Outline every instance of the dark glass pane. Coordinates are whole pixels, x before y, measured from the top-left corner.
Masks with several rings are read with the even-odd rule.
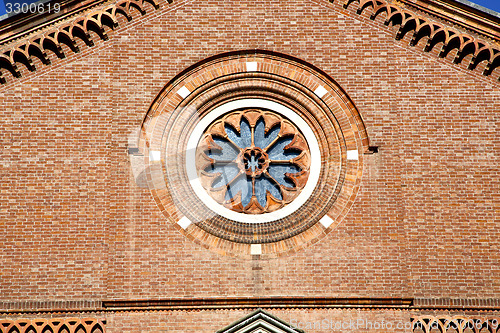
[[[247,179],[246,175],[242,175],[230,186],[229,186],[225,196],[225,200],[229,200],[233,198],[240,192],[242,196],[242,205],[245,206],[249,204],[252,194],[252,183],[250,179]]]
[[[230,139],[237,145],[241,148],[251,147],[251,130],[250,126],[247,121],[243,118],[240,124],[240,126],[241,132],[239,133],[232,127],[226,124],[225,127],[226,132],[229,138]]]

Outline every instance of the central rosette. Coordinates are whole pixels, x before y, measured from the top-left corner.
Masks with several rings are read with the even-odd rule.
[[[240,170],[244,171],[247,175],[253,177],[257,177],[261,176],[263,172],[267,171],[269,164],[269,156],[264,150],[259,147],[251,147],[245,149],[240,152],[236,160]]]
[[[216,202],[236,212],[252,214],[258,214],[275,211],[289,204],[298,196],[308,181],[310,165],[310,154],[308,145],[302,133],[292,122],[278,113],[269,110],[257,109],[233,111],[216,120],[206,129],[199,142],[196,153],[196,168],[202,186]]]

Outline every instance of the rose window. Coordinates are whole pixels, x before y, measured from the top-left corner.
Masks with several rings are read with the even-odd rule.
[[[324,237],[341,223],[350,210],[360,189],[365,155],[368,151],[369,141],[361,116],[343,89],[330,77],[302,60],[272,52],[248,51],[242,50],[209,57],[190,67],[169,82],[153,101],[142,126],[137,146],[144,157],[137,156],[145,165],[144,175],[156,203],[168,222],[194,242],[221,255],[231,255],[254,260],[258,254],[264,258],[275,258],[287,253],[294,253]]]
[[[199,141],[196,153],[196,170],[202,186],[214,200],[225,207],[237,212],[251,214],[259,214],[275,211],[289,204],[296,198],[307,183],[311,161],[309,147],[303,135],[293,123],[282,115],[272,111],[260,109],[246,109],[229,113],[214,121],[206,130]]]

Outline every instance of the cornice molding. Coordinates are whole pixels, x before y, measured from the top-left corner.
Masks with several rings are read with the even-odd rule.
[[[409,298],[345,298],[323,297],[304,297],[282,296],[276,296],[274,297],[240,297],[212,298],[173,299],[163,300],[134,300],[112,301],[103,301],[103,308],[111,310],[122,310],[126,309],[137,310],[171,309],[180,308],[209,308],[213,309],[236,308],[373,308],[393,308],[395,309],[408,308],[413,304],[413,299]]]
[[[43,313],[77,313],[81,312],[90,313],[122,312],[133,311],[160,311],[234,309],[281,308],[353,308],[376,309],[409,309],[413,303],[413,298],[351,298],[284,296],[270,296],[268,297],[204,297],[160,299],[114,300],[108,300],[87,302],[83,301],[34,301],[6,302],[0,303],[0,314]]]
[[[26,31],[22,31],[6,37],[0,43],[5,45],[0,50],[0,83],[7,83],[1,69],[6,69],[16,78],[22,77],[18,64],[23,64],[32,72],[36,70],[32,57],[37,57],[45,66],[51,63],[47,50],[54,52],[59,58],[66,58],[62,46],[66,45],[73,52],[77,54],[80,50],[76,38],[82,40],[87,46],[91,47],[95,45],[90,32],[95,32],[103,41],[108,39],[105,27],[115,29],[118,25],[118,16],[122,15],[128,21],[132,20],[132,10],[138,10],[142,16],[146,14],[146,3],[150,4],[156,9],[160,8],[157,0],[120,0],[116,2],[86,11],[75,17],[66,18],[64,13],[50,21]],[[172,0],[168,0],[170,4]]]
[[[0,21],[0,45],[2,46],[23,38],[28,37],[32,34],[37,33],[73,18],[80,16],[93,9],[112,2],[112,0],[52,0],[50,2],[51,8],[40,12],[31,13],[31,12],[19,14],[11,17],[4,20]],[[54,5],[58,5],[59,10],[55,12]]]
[[[423,49],[424,52],[429,52],[440,46],[438,53],[438,57],[445,58],[455,49],[456,53],[452,60],[453,63],[458,64],[462,63],[466,57],[471,56],[467,66],[468,70],[478,70],[480,64],[484,62],[484,68],[482,72],[483,76],[490,76],[496,68],[500,66],[500,48],[488,41],[463,32],[439,22],[434,21],[429,18],[406,9],[401,6],[392,3],[387,0],[343,0],[343,8],[353,10],[360,15],[370,11],[370,19],[374,20],[380,17],[385,16],[383,23],[387,26],[391,25],[399,27],[396,33],[395,40],[402,40],[407,34],[411,34],[410,46],[416,46],[422,39],[426,38],[427,40]],[[332,3],[336,0],[328,0]]]
[[[412,308],[417,309],[421,309],[430,310],[434,309],[439,310],[455,310],[468,309],[495,310],[500,310],[500,299],[496,298],[473,299],[451,298],[415,298]]]
[[[463,28],[491,40],[499,46],[500,41],[500,16],[496,16],[465,4],[454,0],[397,0],[405,6],[415,9],[419,11]]]
[[[207,297],[152,299],[116,300],[72,301],[36,301],[0,302],[0,315],[41,314],[90,314],[94,313],[102,315],[118,312],[184,311],[223,310],[246,309],[325,309],[329,308],[336,309],[383,310],[403,310],[415,313],[415,317],[429,311],[436,313],[445,312],[447,316],[451,312],[466,313],[470,312],[496,315],[500,312],[500,299],[437,299],[389,298],[351,298],[289,296],[243,297]]]

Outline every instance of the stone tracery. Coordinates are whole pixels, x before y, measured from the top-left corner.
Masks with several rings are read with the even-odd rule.
[[[257,214],[275,211],[285,206],[295,199],[305,185],[309,174],[310,160],[310,154],[306,140],[293,123],[274,112],[252,109],[230,113],[213,123],[208,129],[200,141],[197,156],[197,163],[198,173],[205,189],[217,202],[234,211],[252,214]]]

